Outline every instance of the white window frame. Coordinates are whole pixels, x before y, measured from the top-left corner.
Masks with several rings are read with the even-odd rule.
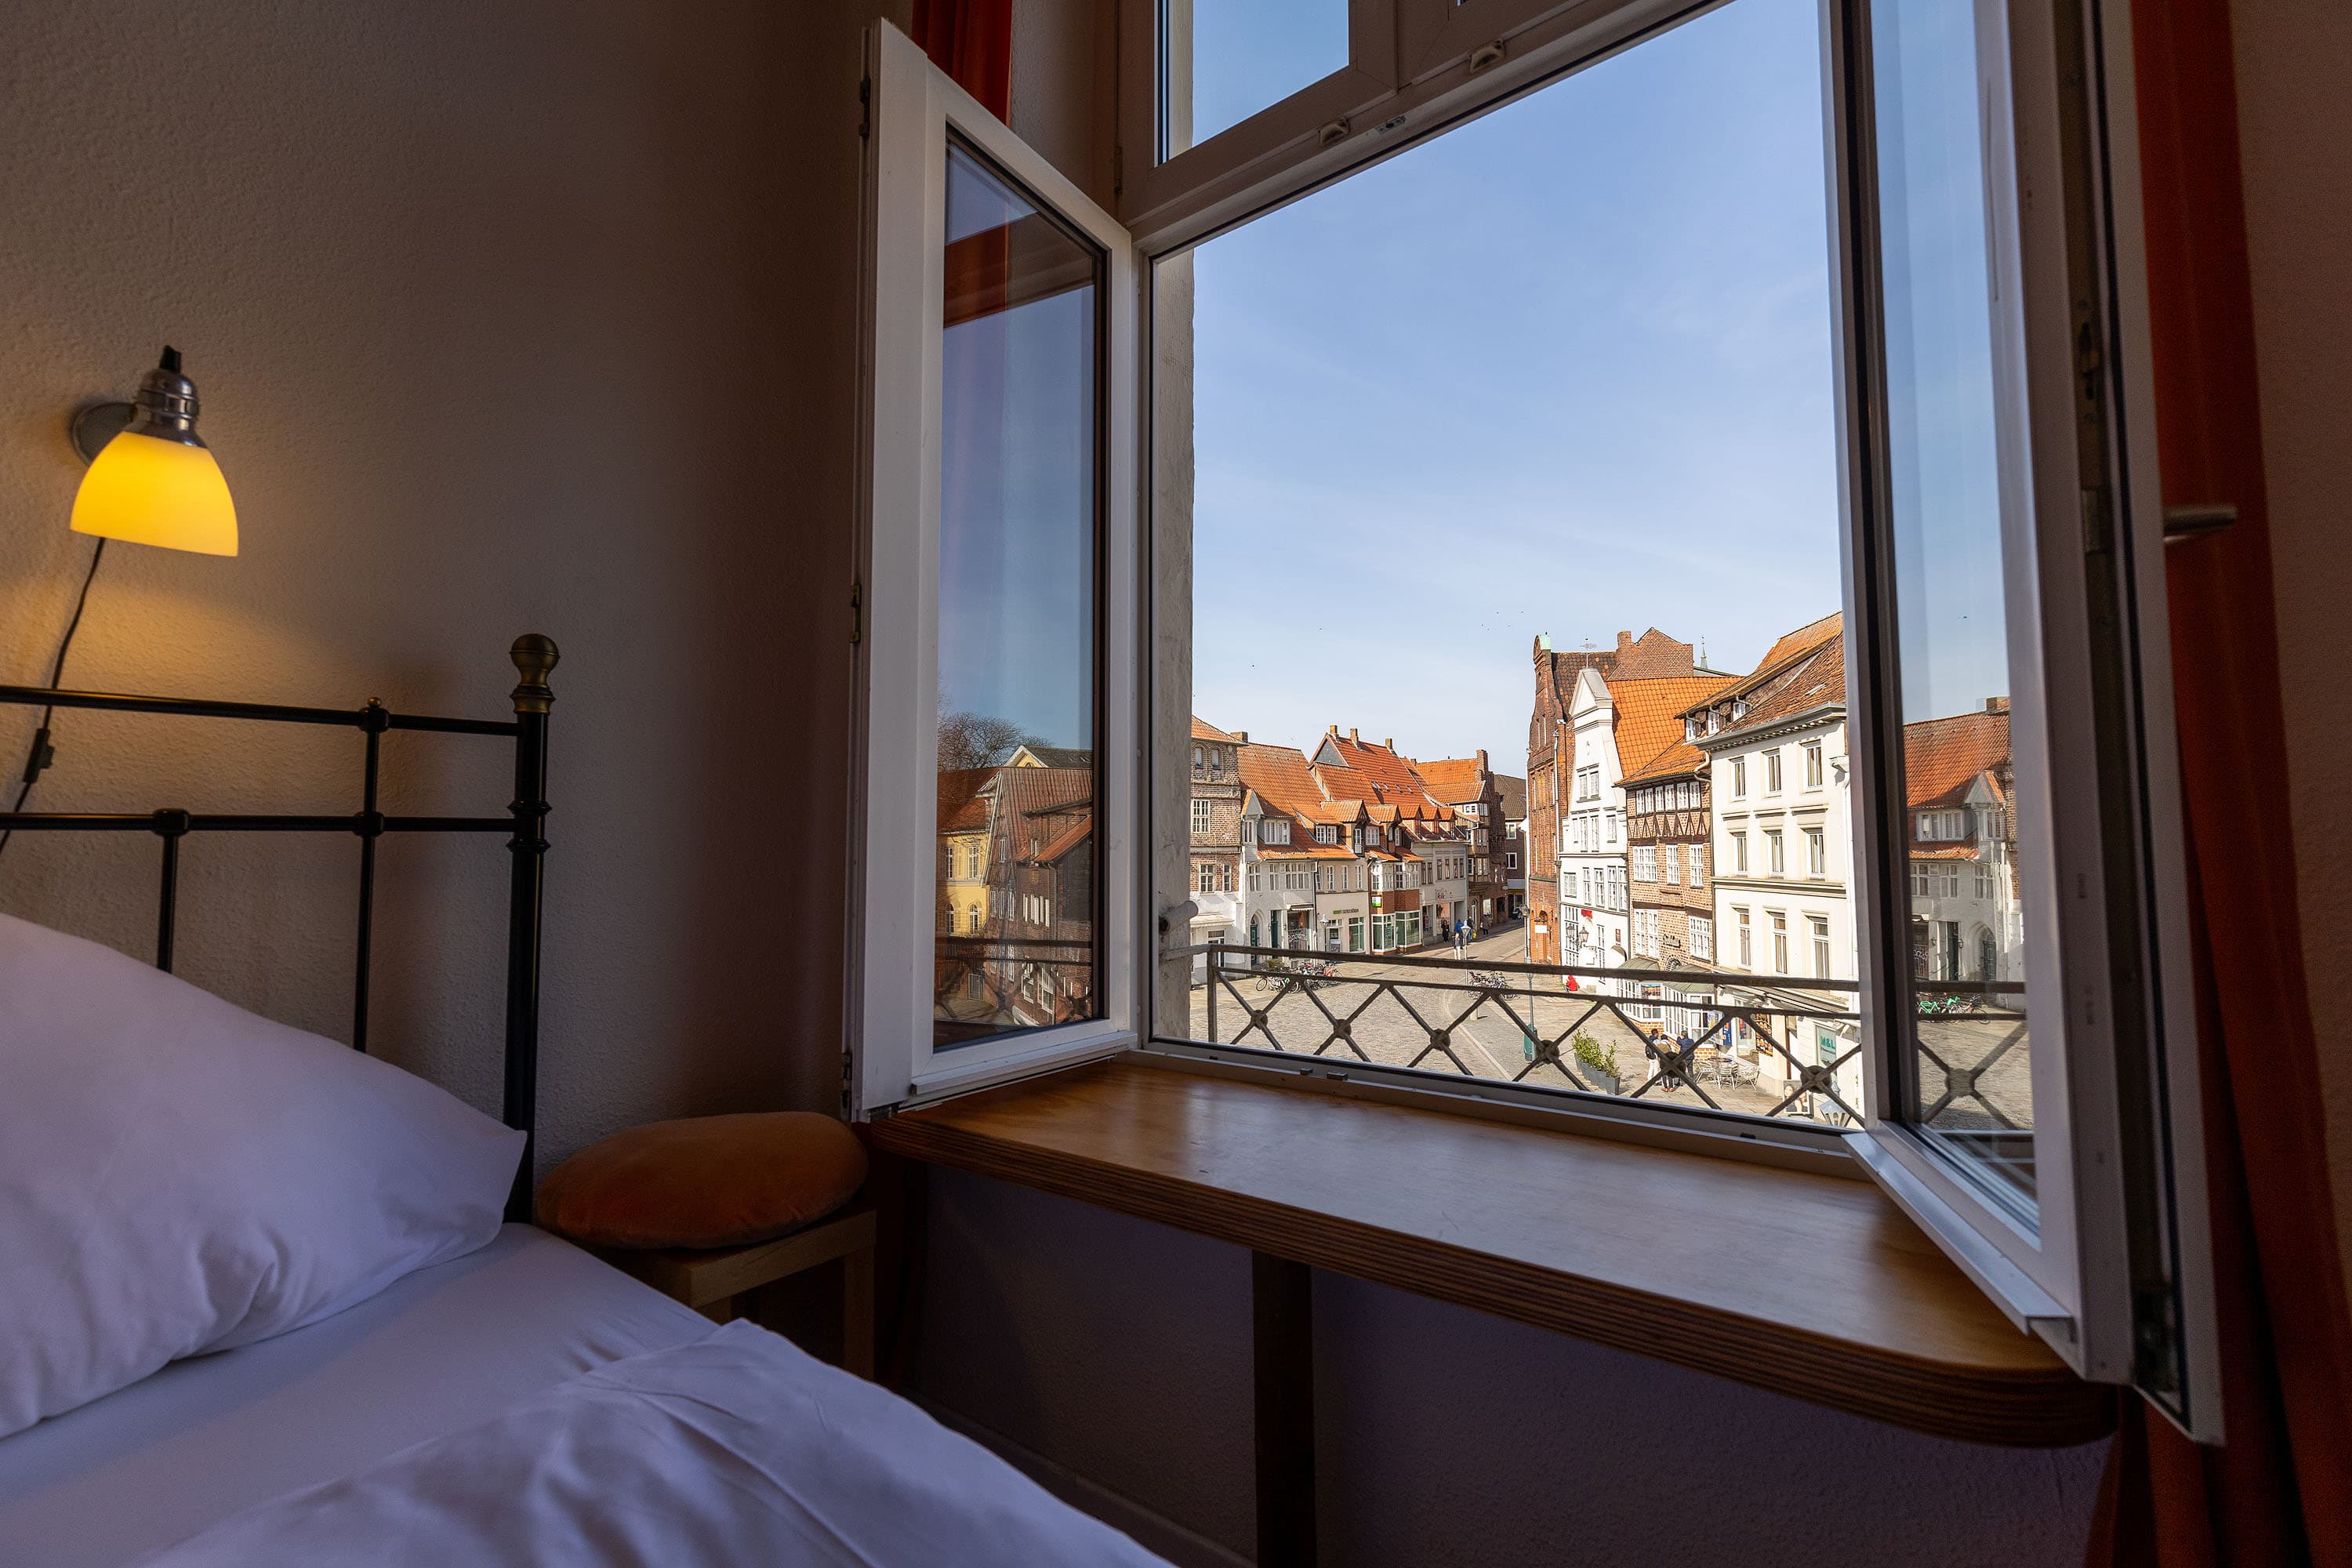
[[[2015,783],[2024,919],[2038,949],[2027,968],[2038,1221],[2029,1225],[1995,1188],[1902,1120],[1908,1031],[1886,1026],[1909,1009],[1910,967],[1906,813],[1900,790],[1901,722],[1887,605],[1895,591],[1885,544],[1874,179],[1867,0],[1827,0],[1841,489],[1846,516],[1849,747],[1857,851],[1853,879],[1865,1035],[1865,1127],[1850,1140],[1867,1171],[2019,1327],[2034,1331],[2085,1378],[2134,1385],[2195,1438],[2218,1439],[2221,1418],[2170,676],[2132,69],[2132,18],[2126,0],[1976,0],[1977,75],[1994,314],[1994,371]]]
[[[2127,10],[2122,0],[1979,0],[1979,29],[1999,38],[1984,84],[1991,114],[1993,238],[2003,267],[2005,448],[2036,458],[2005,466],[2005,496],[2047,521],[2019,540],[2012,573],[2041,572],[2034,658],[2011,664],[2021,808],[2017,863],[2028,875],[2027,926],[2048,936],[2054,962],[2028,965],[2037,1037],[2092,1007],[2114,978],[2095,971],[2113,894],[2145,935],[2148,1038],[2135,1042],[2168,1090],[2145,1114],[2169,1154],[2172,1191],[2202,1191],[2201,1142],[2181,932],[2180,868],[2150,406]],[[2129,1382],[2130,1303],[2125,1297],[2119,1048],[2108,1025],[2074,1030],[2033,1052],[2044,1226],[2033,1249],[2055,1272],[2028,1267],[2000,1215],[1886,1117],[1896,1066],[1890,1009],[1908,1005],[1906,833],[1900,795],[1887,795],[1900,742],[1876,682],[1884,664],[1873,605],[1883,563],[1869,555],[1875,474],[1869,311],[1873,307],[1867,0],[1823,0],[1835,279],[1835,357],[1847,565],[1848,766],[1857,836],[1852,882],[1864,1013],[1882,1020],[1864,1055],[1868,1126],[1848,1141],[1864,1164],[2016,1321],[2041,1333],[2086,1376]],[[1161,258],[1698,12],[1685,0],[1350,0],[1350,66],[1166,163],[1157,161],[1157,0],[1121,0],[1119,209],[1146,257]],[[2139,773],[2129,799],[2143,851],[2137,889],[2105,889],[2081,840],[2120,828],[2097,795],[2113,770],[2058,765],[2099,731],[2080,644],[2086,563],[2082,500],[2105,478],[2116,500],[2107,526],[2124,547],[2095,558],[2126,595],[2126,652],[2139,702],[2126,731]],[[2201,1207],[2191,1201],[2168,1215],[2190,1402],[2165,1406],[2200,1436],[2218,1432]],[[2078,476],[2066,432],[2078,424],[2061,390],[2078,382],[2072,305],[2089,299],[2104,361],[2081,384],[2105,387],[2122,411],[2105,447],[2111,473]],[[2066,276],[2067,225],[2087,205],[2099,229],[2095,279]],[[2095,889],[2061,910],[2052,889],[2079,868]],[[1733,757],[1733,799],[1747,799],[1744,758]],[[1721,732],[1725,710],[1709,707],[1705,732]],[[1727,705],[1734,726],[1749,713],[1744,697]],[[2027,186],[2047,196],[2028,207],[2015,198]],[[2062,70],[2062,45],[2082,57]],[[2085,143],[2097,156],[2066,163]]]
[[[1136,426],[1137,276],[1134,248],[1126,230],[929,61],[919,47],[885,22],[875,24],[867,43],[866,399],[860,512],[861,605],[851,922],[850,1111],[860,1118],[1131,1047],[1142,1035],[1139,793],[1134,766],[1139,688]],[[1100,405],[1102,715],[1094,836],[1100,889],[1101,1017],[1011,1033],[940,1052],[932,1047],[936,854],[938,578],[942,390],[946,153],[951,131],[1103,252]]]
[[[1205,797],[1195,797],[1191,804],[1191,829],[1193,837],[1207,837],[1212,831],[1212,803]]]

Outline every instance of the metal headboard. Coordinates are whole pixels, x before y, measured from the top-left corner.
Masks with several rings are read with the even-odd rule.
[[[155,964],[167,973],[173,969],[180,839],[197,832],[350,833],[361,840],[352,1047],[366,1051],[376,839],[385,833],[509,833],[510,872],[502,1116],[507,1124],[526,1133],[526,1143],[507,1206],[508,1220],[530,1219],[535,1117],[545,818],[548,723],[552,696],[547,679],[560,658],[555,643],[544,636],[530,633],[515,640],[509,655],[521,680],[512,692],[515,719],[497,721],[394,713],[373,700],[356,710],[71,691],[0,685],[0,703],[353,728],[365,735],[362,807],[352,816],[222,815],[170,808],[146,813],[0,813],[0,831],[149,832],[163,841]],[[390,816],[378,810],[380,741],[386,730],[512,738],[515,743],[514,795],[504,816]]]

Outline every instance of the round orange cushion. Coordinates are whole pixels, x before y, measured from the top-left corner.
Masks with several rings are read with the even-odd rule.
[[[809,1111],[721,1115],[662,1121],[627,1129],[578,1152],[556,1169],[538,1189],[535,1209],[541,1226],[582,1243],[622,1248],[712,1248],[750,1245],[805,1225],[841,1206],[860,1189],[867,1172],[867,1156],[855,1135],[839,1121]]]

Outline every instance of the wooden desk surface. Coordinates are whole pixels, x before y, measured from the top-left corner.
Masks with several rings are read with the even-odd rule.
[[[1925,1432],[1979,1442],[2052,1447],[2088,1441],[2113,1425],[2109,1391],[2079,1381],[2042,1342],[2018,1331],[1872,1184],[1737,1161],[1114,1060],[971,1095],[877,1122],[875,1143],[906,1157],[986,1174]]]

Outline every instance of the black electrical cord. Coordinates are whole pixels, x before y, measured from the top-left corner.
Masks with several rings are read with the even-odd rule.
[[[21,813],[37,781],[55,758],[50,736],[54,707],[45,707],[34,738],[11,812]],[[90,589],[103,555],[108,540],[102,537],[96,542],[86,574],[54,660],[47,689],[52,691],[59,689],[67,657],[81,620]],[[13,829],[0,831],[0,853],[4,853],[13,835]]]

